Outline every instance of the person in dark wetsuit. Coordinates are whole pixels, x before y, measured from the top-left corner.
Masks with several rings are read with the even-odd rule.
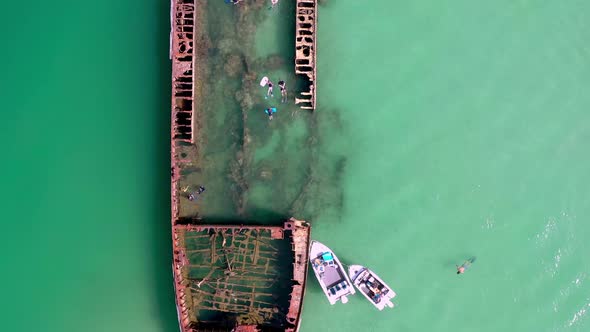
[[[282,98],[281,99],[281,103],[282,103],[286,102],[287,96],[286,85],[285,81],[281,80],[278,82],[278,86],[279,86]]]

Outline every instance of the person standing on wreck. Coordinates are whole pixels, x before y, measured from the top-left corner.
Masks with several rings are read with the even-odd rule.
[[[278,85],[280,89],[281,95],[281,103],[285,103],[287,99],[287,96],[286,85],[285,81],[281,80],[279,80]]]
[[[268,99],[268,96],[274,97],[273,90],[273,85],[272,81],[269,80],[267,84],[268,86],[267,96],[266,96]]]

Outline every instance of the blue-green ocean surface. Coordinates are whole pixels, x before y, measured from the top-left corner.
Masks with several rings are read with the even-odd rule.
[[[254,182],[248,204],[280,214],[300,213],[313,223],[313,238],[330,246],[345,264],[366,264],[397,291],[396,308],[380,313],[358,294],[345,305],[330,306],[310,273],[303,314],[302,332],[328,331],[586,331],[590,329],[590,259],[587,255],[590,211],[589,176],[590,106],[590,51],[588,47],[590,3],[583,1],[496,1],[484,3],[464,0],[368,1],[328,0],[320,9],[318,87],[318,108],[310,130],[310,116],[279,114],[270,126],[250,116],[254,172],[273,170],[273,182]],[[63,0],[50,2],[5,3],[1,11],[0,137],[2,142],[1,276],[0,331],[178,331],[171,278],[169,178],[170,67],[168,59],[169,1],[106,1],[87,3]],[[256,35],[256,56],[287,52],[277,16],[267,15]],[[306,166],[314,177],[304,203],[272,202],[269,197],[292,197]],[[314,158],[288,160],[289,148],[299,157],[310,142],[314,142]],[[475,262],[465,275],[455,275],[455,265],[475,256]],[[285,194],[270,194],[283,182]],[[273,154],[280,156],[282,164],[271,164]]]
[[[8,332],[33,331],[175,331],[177,326],[171,277],[169,178],[170,66],[168,61],[169,3],[165,1],[55,1],[5,2],[0,9],[2,42],[0,90],[0,132],[2,144],[2,199],[0,241],[2,264],[0,279],[1,298],[0,313],[0,330]]]
[[[331,1],[320,11],[319,66],[320,118],[336,112],[341,117],[347,140],[342,146],[347,161],[343,184],[344,207],[341,218],[317,218],[312,236],[331,245],[345,262],[367,264],[398,292],[395,310],[379,313],[358,295],[345,306],[330,308],[319,292],[308,287],[303,331],[585,331],[589,330],[590,290],[588,248],[590,205],[588,190],[590,161],[586,145],[590,138],[590,96],[587,92],[590,52],[584,41],[590,34],[588,2],[498,1],[488,2],[460,1],[373,1],[369,2]],[[456,276],[454,267],[472,256],[477,259],[467,274]],[[337,320],[324,319],[332,314]]]

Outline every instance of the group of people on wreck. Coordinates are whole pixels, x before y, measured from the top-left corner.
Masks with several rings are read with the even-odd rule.
[[[260,83],[261,87],[268,87],[267,93],[264,99],[268,99],[270,97],[274,97],[273,90],[274,85],[272,81],[268,77],[264,77]],[[287,95],[286,84],[284,80],[279,80],[278,83],[281,93],[281,103],[285,103],[287,100]],[[278,111],[276,107],[269,107],[264,110],[268,117],[271,122],[274,114]],[[242,2],[244,0],[225,0],[226,3],[230,3],[236,5]],[[270,0],[271,5],[268,9],[272,9],[278,4],[279,0]]]
[[[285,103],[287,100],[287,95],[286,84],[284,80],[279,80],[278,85],[280,89],[281,95],[281,103]],[[265,77],[266,81],[265,85],[268,87],[267,93],[265,97],[265,99],[266,99],[274,97],[273,88],[273,84],[271,80]],[[265,113],[269,116],[269,120],[273,120],[273,114],[277,111],[276,107],[271,107],[266,109],[265,108]],[[263,82],[265,81],[263,78]]]
[[[187,197],[189,201],[196,201],[199,197],[205,190],[205,186],[199,186],[197,191],[189,191],[189,186],[182,191],[188,192]],[[279,80],[278,85],[280,89],[281,95],[281,103],[285,103],[287,101],[287,97],[286,82],[283,80]],[[262,86],[267,86],[268,88],[265,98],[274,97],[273,88],[273,84],[271,80],[265,77],[264,81],[264,85],[261,83]],[[265,109],[265,112],[268,116],[270,121],[273,119],[273,114],[277,112],[276,107],[273,107]],[[244,0],[225,0],[226,3],[238,4]],[[275,8],[273,7],[278,4],[279,0],[271,0],[271,6],[269,9]]]

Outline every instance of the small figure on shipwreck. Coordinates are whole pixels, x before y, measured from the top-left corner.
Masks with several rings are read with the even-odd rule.
[[[268,99],[269,95],[270,97],[274,97],[273,90],[273,84],[267,76],[266,76],[262,78],[260,82],[260,86],[263,87],[268,86],[267,94],[265,95],[265,99]]]
[[[205,187],[203,186],[199,186],[199,188],[196,192],[192,192],[188,195],[188,199],[191,201],[194,201],[198,199],[199,195],[203,193],[205,191]]]
[[[280,89],[281,95],[281,103],[285,103],[287,99],[287,95],[286,84],[284,80],[279,80],[278,85]]]

